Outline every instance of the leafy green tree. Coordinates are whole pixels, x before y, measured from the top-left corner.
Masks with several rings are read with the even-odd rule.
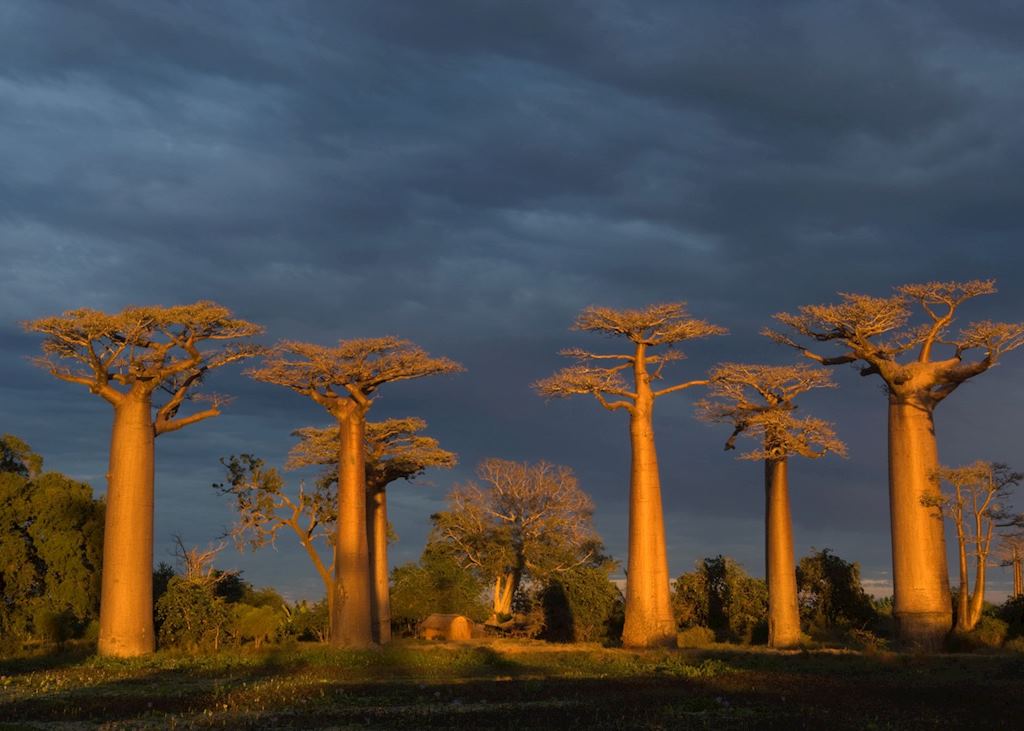
[[[284,612],[279,608],[269,604],[255,606],[244,603],[232,605],[232,616],[231,631],[240,643],[246,640],[252,640],[256,649],[259,649],[262,643],[271,639],[282,629],[286,619]]]
[[[157,603],[156,614],[160,626],[159,639],[161,647],[180,647],[192,651],[217,649],[227,633],[232,619],[229,605],[222,598],[217,596],[213,583],[193,580],[180,576],[175,576],[169,582],[165,592]]]
[[[392,570],[391,581],[392,620],[396,626],[408,632],[429,615],[435,613],[462,614],[476,621],[483,621],[488,615],[488,608],[482,599],[484,585],[472,572],[462,566],[446,547],[428,544],[419,562],[405,564]]]
[[[864,629],[878,618],[871,598],[864,590],[861,583],[858,563],[847,562],[826,548],[819,551],[814,550],[807,556],[801,558],[797,567],[797,577],[802,617],[812,632],[824,629]]]
[[[674,583],[673,606],[679,626],[683,628],[702,626],[713,630],[719,640],[749,643],[766,639],[768,599],[766,582],[750,577],[734,559],[720,555],[713,558],[706,558],[697,564],[695,571],[681,575]]]
[[[544,611],[545,627],[541,637],[550,641],[572,642],[617,641],[621,636],[624,605],[624,599],[620,590],[608,577],[615,564],[610,562],[601,566],[580,566],[558,574],[541,590],[539,598]]]
[[[93,498],[90,486],[57,473],[41,473],[43,461],[22,440],[5,434],[0,440],[0,539],[0,635],[7,637],[52,636],[53,622],[42,618],[62,617],[65,627],[57,634],[68,635],[76,632],[98,613],[104,510],[103,502]]]

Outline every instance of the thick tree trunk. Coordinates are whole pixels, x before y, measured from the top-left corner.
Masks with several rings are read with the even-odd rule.
[[[671,610],[662,503],[652,420],[652,401],[648,389],[637,387],[641,393],[631,414],[630,429],[632,451],[627,582],[623,644],[627,647],[645,647],[674,645],[676,640],[675,622]]]
[[[510,572],[505,574],[501,574],[496,577],[492,607],[492,620],[496,622],[503,616],[510,616],[512,613],[512,603],[515,590],[518,584],[518,579],[515,572]]]
[[[373,640],[381,645],[391,642],[391,621],[387,548],[388,550],[386,488],[368,490],[366,494],[367,514],[366,518],[373,589],[371,597]]]
[[[922,497],[939,495],[934,473],[938,466],[937,449],[931,410],[922,404],[910,403],[891,396],[889,406],[889,466],[894,595],[894,613],[899,637],[903,642],[927,649],[938,649],[950,629],[952,621],[943,522],[935,517],[932,509],[922,505]]]
[[[98,653],[105,656],[128,657],[152,653],[155,649],[152,600],[154,472],[154,433],[149,396],[127,395],[115,408],[110,454],[104,540]]]
[[[769,614],[769,646],[775,648],[793,647],[800,641],[800,628],[790,506],[788,496],[787,463],[784,459],[765,460],[766,519],[766,576],[768,588]]]
[[[340,647],[361,647],[373,644],[371,616],[371,580],[366,522],[366,492],[364,459],[365,417],[360,410],[354,409],[339,419],[339,512],[336,537],[335,600],[331,617],[331,644]]]

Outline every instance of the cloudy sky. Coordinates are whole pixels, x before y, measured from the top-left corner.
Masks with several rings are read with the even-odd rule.
[[[18,322],[85,306],[113,312],[131,304],[175,304],[210,298],[267,327],[267,343],[284,337],[330,344],[341,338],[397,334],[466,364],[463,375],[391,385],[383,390],[372,417],[420,415],[461,465],[390,489],[397,563],[415,559],[447,489],[487,456],[568,464],[596,501],[596,522],[614,556],[625,559],[628,446],[625,417],[585,399],[544,403],[528,385],[560,367],[559,348],[614,344],[568,329],[580,308],[686,301],[693,314],[729,328],[731,335],[692,343],[669,378],[694,379],[719,360],[786,363],[794,356],[757,335],[775,312],[834,299],[838,290],[884,295],[903,282],[996,277],[1001,292],[967,305],[962,319],[1020,320],[1024,311],[1024,95],[1024,13],[1010,3],[874,2],[377,1],[349,2],[62,2],[7,0],[0,9],[0,429],[26,438],[56,468],[104,490],[111,410],[82,388],[55,381],[26,361],[40,345]],[[833,421],[850,448],[849,460],[794,461],[791,474],[797,553],[824,546],[861,563],[865,578],[882,592],[890,578],[884,392],[845,366],[835,373],[841,388],[805,399],[805,411]],[[204,546],[232,523],[232,511],[209,486],[223,477],[217,458],[246,451],[282,464],[296,427],[328,423],[321,408],[283,389],[245,379],[237,370],[210,378],[210,388],[237,396],[224,416],[157,440],[157,558],[169,561],[173,533]],[[763,576],[763,503],[760,467],[721,451],[729,429],[697,423],[690,390],[661,399],[656,414],[672,575],[689,570],[700,557],[725,553]],[[947,464],[994,458],[1022,468],[1020,415],[1024,412],[1024,353],[1013,353],[996,369],[957,391],[936,413],[940,455]],[[311,566],[285,536],[276,551],[221,554],[221,564],[297,598],[322,593]],[[1010,577],[995,571],[995,592],[1005,591]]]

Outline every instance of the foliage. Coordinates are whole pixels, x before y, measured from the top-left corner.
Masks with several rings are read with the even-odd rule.
[[[46,335],[42,347],[44,355],[34,361],[57,378],[86,386],[112,404],[117,405],[131,394],[142,394],[147,399],[160,388],[169,395],[156,412],[153,432],[158,435],[219,414],[223,397],[209,395],[210,408],[179,418],[178,411],[186,400],[197,400],[193,392],[211,370],[259,354],[260,347],[244,342],[234,342],[262,333],[263,327],[233,317],[228,309],[210,301],[200,301],[189,305],[133,307],[111,314],[85,308],[69,311],[60,315],[23,323],[24,329]],[[206,350],[201,349],[205,343],[228,342],[223,347]]]
[[[1008,638],[1009,626],[1006,621],[983,614],[974,627],[969,631],[963,631],[955,630],[950,636],[949,644],[951,649],[955,651],[971,651],[1000,648]]]
[[[843,560],[826,548],[819,551],[814,550],[807,556],[801,558],[797,567],[797,581],[802,619],[811,634],[817,631],[831,629],[866,628],[876,620],[877,616],[872,599],[864,590],[861,584],[858,564]]]
[[[1006,622],[1008,626],[1008,634],[1010,638],[1024,637],[1024,595],[1009,596],[1004,603],[996,608],[995,615],[998,618]]]
[[[716,635],[714,631],[707,627],[697,625],[684,628],[677,633],[677,647],[682,648],[699,648],[706,647],[715,643],[716,639]]]
[[[392,621],[396,627],[407,632],[432,613],[445,613],[462,614],[476,621],[481,621],[487,617],[488,611],[482,600],[483,584],[469,571],[461,566],[449,552],[428,545],[418,563],[410,563],[394,568],[391,577],[391,603]]]
[[[271,639],[283,628],[285,617],[281,608],[266,604],[256,606],[243,603],[232,605],[230,630],[239,643],[249,640],[253,640],[255,647],[259,648],[263,642]]]
[[[545,623],[541,638],[552,641],[567,642],[617,641],[621,635],[621,616],[624,602],[621,592],[609,579],[609,573],[615,564],[600,567],[582,566],[554,575],[550,581],[540,592],[539,599],[544,611]]]
[[[231,613],[226,602],[215,594],[214,583],[191,580],[176,575],[169,581],[167,589],[156,606],[156,612],[160,627],[158,636],[161,647],[179,647],[192,651],[217,649],[226,635],[231,623]]]
[[[563,369],[552,376],[534,383],[534,388],[540,395],[550,398],[561,398],[583,394],[593,395],[605,408],[636,411],[637,395],[622,374],[632,367],[640,367],[646,374],[650,366],[649,378],[653,381],[661,380],[665,365],[682,359],[685,355],[673,346],[689,340],[727,333],[724,328],[690,317],[683,302],[652,305],[642,309],[615,310],[610,308],[593,306],[586,308],[577,318],[573,329],[626,338],[633,344],[635,352],[628,354],[599,354],[577,348],[563,350],[561,354],[576,360],[577,364]],[[681,383],[653,391],[650,395],[654,398],[706,382],[702,380]],[[657,354],[649,354],[648,349],[661,346],[668,348]],[[601,364],[610,360],[617,364],[606,367]]]
[[[329,634],[329,617],[326,599],[312,604],[302,601],[291,607],[286,630],[288,634],[300,640],[311,640],[319,642],[326,642]]]
[[[57,473],[40,473],[43,461],[25,443],[7,434],[0,441],[0,462],[5,468],[0,474],[0,636],[26,638],[31,635],[66,639],[78,633],[98,612],[104,509],[103,501],[94,500],[90,486]],[[60,632],[55,631],[55,621],[61,625]]]
[[[680,628],[699,626],[710,628],[721,641],[749,643],[761,641],[767,630],[767,588],[764,581],[750,577],[734,559],[720,555],[713,558],[706,558],[697,564],[696,571],[684,574],[677,578],[673,586],[673,609]]]
[[[889,391],[903,399],[912,398],[920,405],[931,410],[965,381],[989,369],[1005,353],[1024,345],[1024,323],[994,323],[986,321],[971,323],[956,336],[949,332],[958,309],[965,302],[976,297],[995,293],[995,280],[974,280],[965,282],[934,282],[899,286],[889,298],[843,293],[839,304],[801,306],[797,314],[779,313],[773,317],[799,336],[813,343],[834,343],[840,346],[837,355],[825,356],[811,351],[788,335],[769,329],[762,332],[777,342],[795,348],[806,357],[823,365],[862,362],[861,375],[878,374],[884,381]],[[962,360],[966,352],[980,350],[981,356],[970,363]],[[948,359],[935,360],[935,348],[948,349]],[[916,310],[922,317],[920,323],[911,322]],[[917,350],[913,357],[905,358],[907,352]]]
[[[812,388],[831,388],[836,387],[828,372],[805,365],[773,366],[726,363],[716,366],[710,373],[710,391],[708,397],[697,402],[698,416],[705,421],[730,423],[735,429],[726,443],[726,450],[734,449],[736,439],[741,433],[758,441],[759,448],[743,454],[740,458],[755,460],[780,460],[794,454],[816,459],[829,452],[845,456],[845,445],[837,439],[830,423],[809,416],[800,418],[795,417],[793,399]]]

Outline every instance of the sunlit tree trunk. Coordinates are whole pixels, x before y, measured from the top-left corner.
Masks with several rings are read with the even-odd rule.
[[[1017,596],[1021,594],[1024,589],[1024,575],[1022,575],[1022,563],[1019,558],[1014,560],[1013,564],[1014,584],[1014,595]]]
[[[775,648],[792,647],[800,642],[800,629],[791,518],[787,479],[787,460],[783,459],[765,460],[766,518],[766,576],[768,588],[769,612],[769,646]]]
[[[386,488],[369,489],[366,494],[367,513],[366,517],[373,589],[371,595],[371,605],[374,641],[383,644],[391,642],[391,623],[388,566],[388,530],[386,495]]]
[[[155,648],[152,597],[154,477],[154,433],[149,395],[132,391],[115,406],[110,453],[106,507],[98,650],[100,655],[128,657],[152,653]]]
[[[941,645],[951,626],[951,602],[947,570],[943,522],[935,518],[934,511],[921,503],[925,495],[937,500],[940,493],[934,476],[938,466],[936,441],[931,408],[891,395],[889,405],[889,466],[894,595],[894,615],[901,640],[928,649],[936,649]]]
[[[515,590],[519,580],[516,572],[510,572],[496,576],[492,606],[493,615],[492,619],[497,622],[500,617],[512,615],[512,603]]]
[[[980,620],[983,610],[984,598],[986,583],[986,556],[978,556],[976,565],[975,588],[970,600],[970,604],[967,615],[969,625],[963,629],[969,630],[973,629]]]
[[[675,622],[671,610],[661,491],[652,421],[653,398],[642,359],[638,356],[637,371],[637,397],[634,408],[630,413],[630,432],[632,453],[627,581],[623,644],[628,647],[675,645]]]
[[[371,607],[371,579],[366,522],[366,497],[364,455],[365,427],[365,414],[358,408],[349,408],[339,419],[339,513],[336,538],[335,589],[335,600],[331,615],[331,645],[343,647],[357,647],[371,645],[373,641]]]

